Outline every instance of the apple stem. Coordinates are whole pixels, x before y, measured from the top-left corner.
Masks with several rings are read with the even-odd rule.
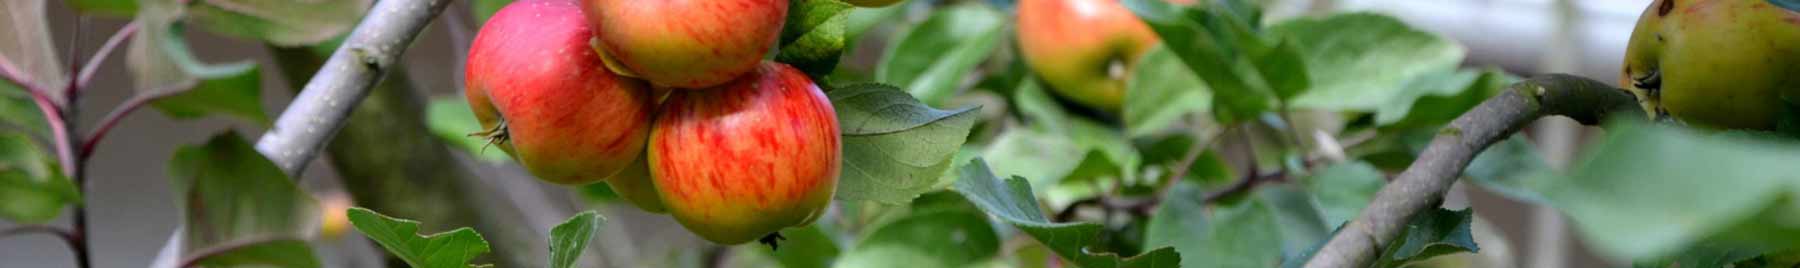
[[[757,240],[760,243],[769,246],[772,252],[778,250],[778,244],[780,240],[785,240],[786,238],[782,236],[779,232],[773,232]]]
[[[1489,146],[1512,135],[1540,117],[1555,115],[1565,116],[1587,125],[1595,125],[1616,111],[1638,111],[1637,100],[1625,91],[1594,80],[1566,74],[1550,74],[1511,84],[1507,89],[1460,116],[1440,131],[1412,165],[1379,191],[1372,202],[1352,221],[1331,238],[1304,266],[1310,268],[1333,267],[1365,267],[1373,262],[1383,246],[1389,245],[1404,229],[1407,219],[1418,213],[1438,206],[1447,192],[1473,158]]]

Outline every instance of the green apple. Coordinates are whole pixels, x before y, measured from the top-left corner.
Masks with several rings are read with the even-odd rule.
[[[590,22],[599,40],[598,47],[621,68],[622,74],[642,78],[656,86],[692,89],[712,87],[729,81],[754,69],[774,45],[786,19],[789,0],[582,0]]]
[[[784,228],[809,224],[823,212],[833,195],[839,174],[842,154],[838,123],[832,105],[818,86],[799,70],[784,64],[765,62],[754,71],[717,88],[674,91],[661,106],[650,137],[649,168],[658,193],[669,213],[686,228],[703,238],[721,244],[738,244],[763,237]]]
[[[1019,48],[1028,66],[1051,87],[1052,91],[1079,104],[1114,113],[1120,111],[1125,94],[1125,78],[1138,58],[1159,42],[1155,33],[1117,0],[1019,0],[1017,7],[1017,32]]]
[[[577,2],[570,0],[517,1],[501,9],[483,25],[471,46],[466,67],[466,96],[477,117],[491,132],[525,169],[544,181],[568,185],[593,183],[613,175],[624,169],[643,153],[654,107],[651,92],[643,82],[615,75],[605,70],[601,59],[587,44],[592,35]]]
[[[1779,115],[1793,98],[1800,95],[1800,12],[1784,9],[1759,0],[1660,0],[1654,2],[1643,12],[1630,39],[1621,78],[1621,85],[1636,95],[1653,116],[1668,116],[1687,123],[1712,127],[1765,130],[1774,128]]]

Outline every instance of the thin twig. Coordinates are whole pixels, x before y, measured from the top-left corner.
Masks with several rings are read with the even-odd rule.
[[[133,21],[124,25],[102,45],[78,71],[74,89],[77,92],[86,88],[97,70],[120,44],[136,33],[139,27],[136,21]]]
[[[1561,115],[1589,125],[1596,124],[1615,111],[1637,111],[1637,102],[1632,96],[1601,82],[1570,75],[1554,74],[1514,83],[1499,95],[1491,98],[1455,119],[1449,126],[1441,130],[1415,162],[1392,182],[1383,187],[1366,209],[1326,243],[1304,266],[1311,268],[1342,267],[1364,267],[1376,260],[1377,254],[1403,231],[1405,222],[1415,214],[1439,205],[1446,193],[1472,159],[1487,147],[1510,136],[1529,123],[1542,116]]]
[[[180,82],[145,91],[134,95],[117,106],[100,121],[81,143],[77,157],[81,159],[87,159],[91,157],[98,143],[109,133],[111,129],[119,124],[123,118],[149,102],[187,91],[197,84],[196,79],[187,79]]]
[[[37,233],[50,234],[66,241],[72,241],[72,235],[66,230],[54,226],[44,225],[22,225],[0,230],[0,238],[18,235]]]

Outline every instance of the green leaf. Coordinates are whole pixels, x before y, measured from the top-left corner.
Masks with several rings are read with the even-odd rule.
[[[781,250],[775,251],[763,245],[745,245],[740,247],[771,257],[783,268],[824,268],[831,267],[833,260],[837,258],[841,250],[830,234],[821,230],[818,225],[807,225],[807,226],[785,229],[781,233],[786,239],[780,243]]]
[[[1192,135],[1171,135],[1165,137],[1149,139],[1138,139],[1136,144],[1137,150],[1141,151],[1144,165],[1161,169],[1163,174],[1171,174],[1175,172],[1174,167],[1179,165],[1197,141]],[[1188,181],[1192,181],[1204,186],[1211,186],[1222,185],[1238,179],[1230,165],[1224,161],[1216,150],[1209,149],[1196,158],[1193,162],[1187,165],[1188,170],[1182,179]]]
[[[904,32],[890,46],[877,67],[876,80],[885,84],[901,85],[905,90],[929,105],[942,105],[955,94],[964,81],[964,76],[972,72],[974,68],[990,56],[1003,37],[1007,15],[984,5],[974,4],[963,4],[942,9],[935,12],[926,20]]]
[[[62,175],[55,159],[41,147],[28,135],[16,132],[0,131],[0,217],[13,222],[34,224],[46,222],[57,217],[67,205],[81,202],[80,194],[72,182]]]
[[[58,54],[47,24],[44,0],[9,0],[0,2],[0,62],[8,63],[18,71],[26,83],[30,83],[39,88],[46,89],[53,99],[60,98],[61,91],[47,89],[59,89],[66,85],[68,75],[59,58],[62,54]]]
[[[1489,98],[1498,94],[1503,87],[1519,79],[1495,68],[1478,72],[1463,70],[1452,72],[1438,72],[1414,78],[1405,85],[1402,94],[1419,98],[1398,98],[1392,104],[1376,109],[1376,123],[1387,128],[1408,128],[1425,127],[1436,128],[1449,122]],[[1472,80],[1464,81],[1470,76],[1474,76]]]
[[[234,248],[229,253],[211,256],[198,261],[196,267],[319,267],[318,261],[310,256],[310,248],[305,240],[295,239],[282,239],[261,242],[251,245]],[[309,256],[303,258],[295,256],[299,252],[303,252]]]
[[[1283,263],[1285,268],[1288,260],[1303,259],[1305,254],[1310,254],[1330,238],[1333,227],[1326,223],[1325,215],[1313,195],[1300,185],[1288,184],[1260,186],[1255,195],[1258,201],[1267,205],[1272,212],[1281,231],[1282,241]]]
[[[968,267],[975,263],[997,255],[1000,243],[998,236],[984,215],[970,210],[952,209],[926,212],[916,212],[881,226],[857,243],[856,247],[847,252],[836,262],[835,267],[944,267]]]
[[[485,22],[501,9],[514,1],[512,0],[471,0],[469,5],[471,14],[474,19],[475,26],[478,27],[485,25]]]
[[[1521,184],[1539,193],[1554,207],[1570,218],[1586,243],[1604,256],[1625,260],[1653,259],[1671,255],[1703,241],[1780,248],[1800,247],[1800,227],[1793,224],[1792,215],[1800,215],[1800,209],[1791,201],[1800,191],[1800,162],[1800,143],[1742,132],[1708,133],[1678,127],[1651,125],[1640,122],[1622,122],[1606,126],[1606,136],[1590,146],[1565,174],[1528,177]]]
[[[475,117],[466,100],[460,96],[443,97],[433,98],[428,105],[426,113],[426,124],[431,133],[452,145],[480,159],[493,163],[508,163],[511,157],[494,145],[490,145],[487,140],[477,137],[471,137],[470,134],[484,129]],[[597,184],[593,187],[607,188],[604,184]]]
[[[1356,161],[1337,164],[1321,169],[1302,180],[1308,192],[1312,194],[1325,217],[1325,223],[1333,226],[1347,222],[1357,216],[1366,205],[1372,201],[1374,196],[1386,183],[1385,176],[1380,170],[1365,162]]]
[[[1181,257],[1171,248],[1158,248],[1133,257],[1122,257],[1115,253],[1090,251],[1088,247],[1099,242],[1099,237],[1104,227],[1097,223],[1053,223],[1048,220],[1032,194],[1032,190],[1026,179],[1015,176],[1004,181],[995,177],[983,160],[977,159],[960,168],[960,178],[955,184],[955,189],[983,211],[1019,229],[1050,249],[1058,255],[1076,265],[1088,268],[1159,267],[1178,267]]]
[[[183,6],[163,1],[144,1],[136,19],[140,27],[139,33],[131,39],[127,49],[127,63],[138,88],[142,90],[136,94],[174,95],[152,104],[167,115],[176,118],[195,118],[211,113],[221,113],[243,117],[252,122],[267,124],[269,120],[263,111],[260,98],[260,73],[254,62],[246,60],[216,65],[201,62],[190,50],[177,20],[183,12]],[[194,83],[190,88],[176,87],[187,83]]]
[[[1245,21],[1250,18],[1259,17],[1249,10],[1243,11],[1251,14],[1234,14],[1224,9],[1200,9],[1170,4],[1160,0],[1125,0],[1124,4],[1162,38],[1164,45],[1207,85],[1214,94],[1214,117],[1224,124],[1253,119],[1263,112],[1273,109],[1276,105],[1276,98],[1269,82],[1265,80],[1258,65],[1251,57],[1251,52],[1269,50],[1252,31],[1253,21]],[[1272,71],[1282,66],[1268,65]]]
[[[320,210],[312,196],[304,192],[278,168],[254,149],[248,141],[233,130],[213,137],[204,144],[184,146],[178,149],[169,164],[173,188],[177,190],[185,228],[184,252],[194,252],[225,248],[229,253],[215,254],[204,261],[233,266],[273,265],[280,267],[318,267],[317,261],[303,241],[311,237],[318,229]]]
[[[1438,208],[1414,216],[1410,219],[1400,237],[1395,239],[1393,243],[1387,246],[1375,266],[1382,268],[1398,268],[1406,264],[1448,254],[1466,252],[1475,252],[1479,250],[1470,231],[1472,221],[1472,210],[1466,209],[1455,211]]]
[[[385,216],[364,208],[351,208],[347,213],[350,221],[356,229],[385,248],[390,253],[413,267],[426,268],[448,268],[471,267],[470,262],[479,255],[489,252],[489,244],[471,228],[463,227],[451,231],[424,236],[418,235],[419,222]]]
[[[1763,267],[1761,266],[1734,266],[1734,264],[1761,256],[1769,250],[1757,248],[1749,248],[1721,245],[1700,244],[1684,250],[1678,255],[1667,258],[1634,262],[1632,267],[1641,268],[1669,268],[1692,267]],[[1766,266],[1770,267],[1784,267],[1782,266]]]
[[[11,129],[29,133],[38,136],[47,136],[51,134],[38,107],[30,95],[24,90],[6,81],[0,81],[0,131]]]
[[[65,4],[74,9],[82,15],[91,16],[96,16],[112,18],[130,18],[137,12],[138,6],[137,0],[64,0]]]
[[[1184,115],[1209,111],[1212,107],[1212,93],[1201,80],[1164,46],[1159,45],[1144,54],[1132,71],[1130,79],[1125,82],[1127,86],[1123,119],[1130,136],[1139,137],[1164,132]]]
[[[1000,134],[986,147],[981,156],[986,159],[984,166],[991,165],[991,172],[999,176],[1018,177],[1029,179],[1031,183],[1039,185],[1054,185],[1068,175],[1084,160],[1086,150],[1064,135],[1024,128],[1014,128]]]
[[[1068,127],[1064,125],[1070,116],[1055,101],[1036,78],[1030,77],[1025,77],[1020,85],[1013,92],[1012,101],[1031,128],[1037,130],[1047,132],[1064,132]]]
[[[1426,93],[1408,87],[1408,82],[1420,76],[1455,68],[1462,60],[1465,53],[1464,48],[1444,38],[1417,30],[1392,17],[1368,13],[1350,13],[1318,18],[1300,18],[1276,24],[1268,29],[1269,36],[1297,46],[1305,62],[1307,77],[1311,78],[1312,88],[1294,97],[1290,104],[1297,108],[1357,111],[1372,111],[1398,103],[1408,103]],[[1462,86],[1442,87],[1452,94]],[[1439,91],[1430,93],[1445,94]]]
[[[1273,91],[1276,97],[1285,102],[1311,88],[1311,82],[1306,71],[1307,67],[1297,46],[1294,41],[1284,39],[1272,48],[1258,56],[1254,59],[1259,72],[1267,82]]]
[[[781,35],[780,50],[776,57],[777,61],[792,65],[815,77],[822,77],[834,70],[846,45],[846,24],[852,5],[836,0],[790,0],[790,7],[784,30]]]
[[[264,41],[279,46],[296,46],[311,45],[330,40],[347,32],[357,24],[370,7],[372,0],[291,0],[281,1],[259,0],[194,0],[187,13],[189,19],[209,31],[235,37]],[[165,0],[144,0],[149,1],[169,1]]]
[[[923,193],[940,189],[939,180],[950,166],[950,160],[963,144],[976,118],[975,107],[952,110],[938,110],[920,103],[909,95],[890,86],[875,84],[860,84],[837,89],[827,93],[835,108],[844,142],[843,172],[840,178],[836,198],[840,200],[857,201],[868,200],[891,204],[905,203]]]
[[[596,212],[591,210],[577,214],[564,222],[552,228],[550,235],[550,268],[576,268],[578,259],[588,245],[594,234],[606,220]]]
[[[249,68],[240,70],[233,74],[226,74],[215,79],[204,79],[193,88],[177,94],[158,99],[150,104],[165,115],[175,119],[195,119],[204,117],[210,114],[221,114],[234,116],[267,126],[271,119],[264,113],[261,97],[260,69],[250,64]]]
[[[1151,217],[1145,236],[1145,246],[1150,247],[1172,247],[1183,256],[1180,267],[1273,267],[1282,260],[1282,236],[1273,211],[1260,201],[1252,199],[1207,208],[1198,198],[1205,193],[1186,183],[1177,186]]]
[[[1473,159],[1463,173],[1472,182],[1491,192],[1494,192],[1513,199],[1541,204],[1546,204],[1546,198],[1524,185],[1526,178],[1546,175],[1541,173],[1551,172],[1551,168],[1542,155],[1524,135],[1516,135],[1506,140],[1494,144]]]

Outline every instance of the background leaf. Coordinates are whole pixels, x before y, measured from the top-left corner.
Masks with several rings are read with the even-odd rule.
[[[592,239],[594,234],[606,220],[596,212],[590,210],[573,216],[564,222],[552,228],[550,235],[550,268],[571,268],[576,267],[578,259]]]
[[[418,235],[419,222],[389,217],[363,208],[351,208],[347,213],[350,221],[359,231],[382,246],[390,253],[413,267],[432,268],[470,267],[469,262],[479,255],[489,252],[489,244],[471,228],[465,227],[446,232],[424,236]]]
[[[758,253],[763,256],[772,257],[774,262],[769,265],[779,265],[783,268],[823,268],[832,267],[832,263],[839,255],[841,250],[832,237],[833,234],[825,232],[818,224],[785,229],[780,232],[786,239],[781,242],[779,251],[772,250],[766,246],[755,244],[743,245],[738,248]]]
[[[1099,223],[1052,223],[1044,215],[1032,194],[1031,188],[1024,178],[1014,177],[1002,181],[992,174],[984,161],[978,159],[960,168],[962,177],[955,183],[955,189],[983,211],[1019,229],[1050,249],[1066,260],[1081,267],[1092,268],[1137,267],[1177,267],[1182,259],[1171,247],[1158,248],[1133,257],[1122,257],[1115,253],[1090,251],[1087,247],[1096,243],[1103,228]]]
[[[202,261],[225,266],[273,265],[280,267],[318,267],[317,260],[303,241],[313,236],[318,229],[320,208],[312,196],[300,190],[281,170],[255,150],[249,142],[235,132],[226,132],[210,139],[205,145],[179,147],[169,165],[173,188],[177,189],[184,219],[186,252],[230,245],[247,243],[252,246],[242,246],[223,254],[217,254]]]
[[[59,58],[62,54],[58,54],[47,24],[44,0],[9,0],[0,2],[0,62],[7,62],[18,70],[26,81],[47,90],[52,99],[60,99],[61,90],[48,90],[61,88],[66,85],[68,75]]]
[[[781,35],[780,50],[776,57],[777,61],[792,65],[815,77],[822,77],[834,70],[846,46],[846,24],[852,5],[836,0],[792,0],[784,29]]]
[[[1220,122],[1227,123],[1250,119],[1277,106],[1275,95],[1248,52],[1266,50],[1259,37],[1252,33],[1252,29],[1258,22],[1247,18],[1261,17],[1252,10],[1246,10],[1244,16],[1230,14],[1224,9],[1203,9],[1170,4],[1160,0],[1124,0],[1124,4],[1162,38],[1164,45],[1214,92],[1214,115]]]
[[[1301,18],[1278,23],[1268,29],[1269,38],[1288,40],[1300,50],[1312,88],[1294,97],[1291,105],[1298,108],[1359,111],[1372,111],[1398,101],[1408,102],[1425,94],[1418,92],[1409,92],[1408,82],[1420,76],[1453,69],[1462,61],[1466,49],[1444,38],[1417,30],[1392,17],[1368,13],[1347,13],[1318,18]],[[1459,86],[1429,88],[1442,88],[1452,93],[1465,87]]]
[[[937,110],[918,102],[909,95],[892,87],[876,84],[862,84],[836,89],[828,93],[838,116],[844,144],[843,169],[835,199],[851,201],[869,200],[892,204],[908,202],[920,194],[938,189],[942,185],[939,180],[950,166],[950,160],[963,144],[976,118],[973,107],[954,110]]]
[[[1145,236],[1145,247],[1172,247],[1182,255],[1181,267],[1273,267],[1282,260],[1282,238],[1278,223],[1270,208],[1258,200],[1252,199],[1208,208],[1196,198],[1205,194],[1190,184],[1179,184],[1151,217]]]
[[[271,120],[264,111],[261,99],[260,69],[250,64],[249,68],[234,72],[215,79],[204,79],[192,88],[177,94],[158,99],[150,104],[168,117],[176,119],[197,119],[212,114],[220,114],[238,117],[260,125],[269,125]]]
[[[1133,137],[1145,136],[1163,131],[1187,114],[1205,112],[1212,108],[1212,92],[1202,81],[1165,46],[1157,46],[1143,55],[1126,82],[1125,104],[1122,117],[1128,133]]]
[[[990,56],[1004,35],[1006,15],[987,6],[976,4],[963,4],[945,8],[932,13],[928,19],[901,33],[882,58],[876,70],[876,80],[886,84],[899,85],[926,104],[934,106],[941,105],[956,93],[968,74],[979,64]]]
[[[1312,194],[1317,205],[1323,213],[1326,224],[1333,226],[1345,223],[1353,219],[1372,201],[1374,196],[1386,183],[1385,175],[1373,166],[1364,162],[1347,162],[1332,165],[1319,170],[1302,180],[1308,193]]]
[[[240,61],[224,64],[210,64],[202,62],[193,54],[182,34],[182,27],[177,20],[185,10],[185,6],[159,0],[143,1],[136,20],[141,28],[127,46],[127,63],[140,94],[174,95],[158,101],[152,105],[172,118],[183,119],[198,118],[215,112],[241,117],[252,122],[266,125],[269,121],[261,106],[260,93],[261,89],[259,68],[251,61]],[[186,83],[194,83],[190,88],[174,87]],[[178,90],[172,92],[154,90]]]
[[[436,97],[429,102],[426,113],[426,123],[431,133],[452,145],[480,159],[493,163],[509,163],[510,157],[496,145],[489,145],[488,141],[479,137],[472,137],[468,135],[483,129],[471,110],[465,98],[461,96]],[[608,188],[603,183],[583,188]]]
[[[81,202],[80,194],[72,182],[61,174],[55,159],[28,135],[21,133],[0,130],[0,218],[20,223],[42,223],[56,218],[68,205]]]
[[[280,46],[294,46],[311,45],[330,40],[347,32],[358,23],[371,6],[372,0],[194,0],[187,14],[192,21],[209,31],[235,37],[259,40]],[[167,1],[163,0],[145,0],[150,1]]]
[[[471,14],[474,19],[475,27],[479,28],[480,26],[485,25],[485,22],[501,9],[507,5],[513,2],[513,0],[469,0]]]
[[[916,211],[902,218],[883,225],[875,230],[839,259],[834,267],[917,267],[921,268],[938,267],[968,267],[976,262],[990,258],[998,253],[999,238],[983,214],[964,209],[950,209],[924,212]]]

